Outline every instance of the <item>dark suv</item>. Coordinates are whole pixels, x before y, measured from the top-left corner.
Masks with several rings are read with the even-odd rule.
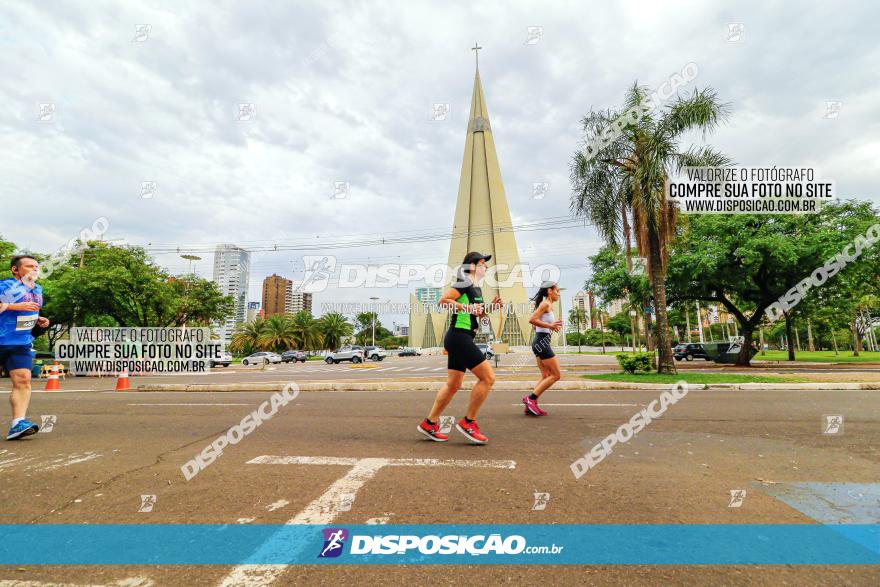
[[[684,359],[691,362],[694,358],[706,359],[704,360],[708,361],[712,360],[706,352],[702,344],[696,343],[689,343],[685,344],[678,344],[673,350],[675,360],[680,361]]]
[[[304,363],[307,361],[307,355],[304,351],[296,350],[289,350],[282,353],[281,357],[283,362],[287,363],[300,361]]]

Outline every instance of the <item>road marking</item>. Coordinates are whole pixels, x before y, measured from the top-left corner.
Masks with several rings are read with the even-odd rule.
[[[278,509],[283,508],[291,502],[282,499],[268,505],[266,508],[269,511],[274,511]]]
[[[92,452],[86,452],[84,453],[72,453],[66,455],[62,453],[54,455],[55,457],[48,460],[39,460],[33,456],[26,456],[10,458],[0,461],[0,471],[8,469],[13,469],[21,465],[28,465],[21,470],[26,471],[51,471],[72,465],[92,460],[102,455]],[[13,457],[15,453],[9,453],[8,456]]]
[[[307,505],[303,510],[287,522],[288,525],[303,524],[327,525],[333,521],[341,511],[347,511],[356,497],[358,491],[385,466],[447,466],[514,469],[516,465],[515,461],[506,460],[453,460],[421,459],[319,457],[297,456],[281,456],[263,455],[250,460],[247,464],[341,465],[351,467],[344,476],[338,479],[320,496]],[[218,585],[222,587],[256,587],[270,585],[286,571],[287,565],[237,565]],[[261,556],[281,546],[270,538],[254,555]],[[304,543],[291,548],[304,548]],[[288,553],[291,546],[286,546]]]
[[[597,407],[620,406],[636,406],[641,404],[629,403],[543,403],[543,402],[539,405],[546,406],[582,406]],[[515,404],[510,404],[514,406],[519,406],[523,405],[522,402]]]
[[[129,403],[128,406],[248,406],[252,404],[240,403]]]
[[[100,457],[102,455],[92,452],[89,452],[79,455],[75,453],[62,458],[56,459],[49,465],[42,469],[37,466],[28,467],[27,469],[33,469],[46,471],[50,471],[95,459]]]
[[[428,459],[396,458],[381,459],[385,462],[383,466],[444,466],[515,469],[517,463],[512,460],[450,460]],[[246,464],[297,465],[320,465],[355,466],[360,461],[365,459],[357,458],[331,457],[285,456],[262,455],[252,459]]]

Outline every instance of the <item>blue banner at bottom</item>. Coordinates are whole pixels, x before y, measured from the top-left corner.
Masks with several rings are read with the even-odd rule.
[[[810,565],[880,565],[880,525],[801,525],[342,525],[336,526],[292,525],[0,525],[0,565],[114,565],[387,564],[674,565],[785,564]]]

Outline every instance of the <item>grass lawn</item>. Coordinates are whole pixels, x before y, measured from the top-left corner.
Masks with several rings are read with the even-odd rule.
[[[880,352],[861,351],[859,357],[853,357],[851,351],[842,351],[836,356],[833,351],[803,351],[795,353],[796,361],[821,362],[880,362]],[[788,361],[788,356],[787,351],[777,350],[768,350],[764,356],[760,352],[751,360]]]
[[[675,375],[651,373],[632,374],[624,373],[614,373],[612,374],[590,374],[582,375],[583,378],[588,379],[619,382],[652,383],[671,384],[684,379],[688,384],[741,383],[782,383],[809,382],[810,380],[802,377],[788,376],[774,376],[714,373],[680,373]]]

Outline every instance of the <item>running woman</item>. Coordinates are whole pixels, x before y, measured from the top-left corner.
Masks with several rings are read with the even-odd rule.
[[[49,322],[47,318],[39,316],[39,311],[43,303],[42,288],[36,282],[40,266],[35,258],[25,255],[12,257],[11,264],[12,278],[0,281],[0,363],[9,373],[12,383],[10,398],[13,419],[11,428],[7,436],[7,440],[19,439],[36,433],[40,427],[25,418],[30,399],[31,387],[31,371],[33,366],[32,343],[34,338],[31,330],[48,328]]]
[[[548,413],[538,406],[538,399],[545,391],[561,378],[559,363],[551,346],[551,333],[559,331],[564,323],[560,320],[556,320],[552,311],[552,304],[556,302],[560,296],[558,285],[554,282],[544,282],[534,298],[535,310],[529,321],[535,328],[535,335],[532,345],[532,350],[536,357],[536,362],[542,377],[535,387],[532,394],[521,398],[525,406],[524,414],[535,416],[544,416]]]
[[[495,375],[492,367],[474,341],[481,320],[487,313],[502,308],[501,296],[495,296],[490,305],[484,304],[481,289],[478,285],[486,274],[486,261],[491,260],[491,255],[483,255],[477,252],[470,252],[464,258],[458,280],[441,296],[440,306],[454,311],[454,318],[444,338],[444,347],[448,354],[447,381],[439,391],[429,415],[418,425],[418,431],[434,441],[443,442],[448,441],[448,436],[440,432],[440,417],[462,384],[466,370],[470,370],[478,379],[472,389],[466,415],[456,425],[456,429],[474,444],[486,444],[489,439],[482,433],[476,420],[478,411],[485,400],[495,381]]]

